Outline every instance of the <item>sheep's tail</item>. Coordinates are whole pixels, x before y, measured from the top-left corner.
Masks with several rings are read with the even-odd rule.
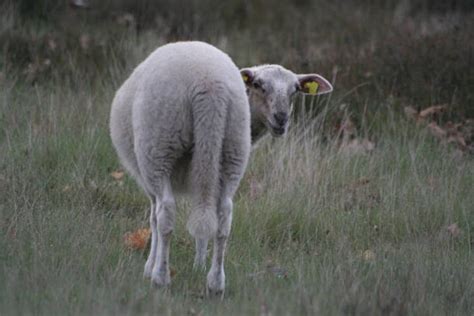
[[[191,166],[191,180],[193,199],[192,210],[187,223],[187,229],[194,238],[201,239],[209,239],[215,236],[218,224],[217,215],[217,203],[220,186],[220,168],[222,152],[222,148],[226,125],[227,106],[225,101],[218,97],[219,93],[211,92],[199,94],[193,101],[192,110],[194,129],[194,148]]]

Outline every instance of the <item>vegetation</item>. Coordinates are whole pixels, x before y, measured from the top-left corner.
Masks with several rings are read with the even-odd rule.
[[[471,1],[341,1],[281,1],[277,7],[271,0],[245,1],[90,1],[90,9],[73,8],[64,2],[23,0],[0,5],[0,314],[178,314],[201,315],[373,314],[474,315],[474,269],[473,262],[474,226],[474,175],[472,118],[474,114],[474,41],[474,7]],[[335,93],[315,100],[298,96],[292,129],[284,140],[267,140],[255,150],[235,202],[235,215],[226,263],[227,281],[226,295],[223,301],[204,298],[205,273],[192,271],[193,242],[185,230],[187,203],[180,200],[178,223],[172,244],[171,261],[175,274],[169,292],[157,291],[141,278],[147,251],[129,250],[124,243],[124,234],[147,225],[148,201],[130,177],[110,176],[121,168],[108,137],[108,115],[113,94],[133,68],[155,48],[165,42],[186,39],[206,40],[227,51],[240,67],[261,63],[279,63],[298,72],[316,71],[335,82]],[[422,114],[418,110],[437,105],[444,106]]]

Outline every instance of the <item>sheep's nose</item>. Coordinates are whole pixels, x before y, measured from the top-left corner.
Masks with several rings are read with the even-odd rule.
[[[276,123],[282,126],[286,124],[288,120],[288,114],[285,112],[277,112],[274,116]]]

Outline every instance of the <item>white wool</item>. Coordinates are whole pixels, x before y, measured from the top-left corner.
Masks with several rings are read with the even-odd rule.
[[[160,47],[138,66],[117,92],[113,102],[110,120],[111,137],[121,162],[149,196],[152,203],[152,244],[158,249],[152,249],[145,272],[157,283],[168,283],[167,270],[167,237],[174,228],[175,206],[173,191],[190,192],[193,204],[187,227],[190,232],[196,239],[206,241],[224,232],[217,227],[220,222],[226,227],[230,225],[231,210],[220,205],[228,205],[227,200],[232,199],[246,168],[251,146],[250,129],[250,112],[246,92],[239,70],[228,56],[213,46],[200,42],[179,42]]]
[[[332,92],[332,85],[317,74],[297,75],[279,65],[265,65],[239,70],[230,58],[217,48],[203,42],[180,42],[165,45],[157,49],[133,71],[131,75],[118,90],[113,101],[110,119],[111,138],[122,164],[147,194],[151,202],[150,224],[152,233],[150,253],[145,266],[145,276],[150,277],[157,286],[167,286],[170,282],[169,259],[170,236],[174,228],[176,208],[174,194],[178,192],[191,194],[192,208],[186,227],[196,240],[195,268],[205,266],[208,240],[214,238],[214,250],[211,268],[207,277],[208,290],[218,293],[223,293],[225,281],[224,266],[224,254],[232,220],[233,198],[246,168],[252,144],[267,134],[282,136],[287,132],[292,105],[292,96],[299,91],[305,91],[303,85],[313,80],[322,86],[320,94]],[[242,76],[246,79],[245,85]]]

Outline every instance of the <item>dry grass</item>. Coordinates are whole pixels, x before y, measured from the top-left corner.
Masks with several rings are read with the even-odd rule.
[[[451,145],[442,145],[421,125],[406,119],[401,110],[406,104],[421,108],[439,101],[453,108],[438,118],[439,122],[471,112],[461,101],[472,99],[468,78],[470,61],[471,42],[465,44],[449,59],[453,46],[473,29],[464,28],[453,40],[449,17],[446,30],[434,35],[413,33],[402,46],[400,37],[382,37],[374,25],[389,14],[394,22],[393,12],[383,8],[331,16],[333,21],[314,8],[309,12],[322,19],[302,20],[294,37],[270,31],[266,25],[254,33],[229,31],[228,35],[207,33],[212,42],[227,50],[241,65],[267,60],[286,64],[298,70],[322,69],[324,75],[336,74],[336,93],[318,100],[298,99],[294,122],[289,136],[282,140],[267,140],[255,152],[235,202],[235,217],[227,261],[227,292],[223,302],[203,298],[204,273],[192,272],[193,243],[184,228],[187,204],[180,201],[177,230],[172,245],[171,264],[176,272],[169,292],[154,291],[141,277],[146,254],[128,250],[123,239],[125,232],[146,226],[147,200],[128,176],[118,180],[110,174],[120,168],[108,136],[108,116],[112,94],[131,68],[157,45],[172,38],[175,33],[159,34],[144,25],[138,36],[126,28],[106,36],[108,25],[90,34],[92,51],[85,53],[74,30],[68,43],[64,33],[55,30],[60,51],[54,53],[42,48],[53,27],[46,23],[36,30],[28,23],[22,28],[14,28],[21,16],[11,10],[9,19],[1,19],[0,38],[5,39],[0,62],[0,290],[0,314],[202,314],[260,314],[264,315],[311,314],[373,314],[472,315],[474,311],[474,269],[472,264],[474,160]],[[406,23],[417,14],[410,10],[400,14],[404,27],[438,29],[420,22]],[[42,66],[47,58],[52,63],[32,76],[25,72],[34,55]],[[37,49],[25,52],[17,41],[21,34],[29,44],[30,36],[39,38]],[[449,91],[430,92],[427,73],[442,79],[431,81],[435,90],[449,80]],[[331,31],[320,34],[313,28],[324,21]],[[374,147],[358,147],[364,140],[372,142]],[[459,23],[472,27],[465,14]],[[438,15],[436,8],[429,8],[422,12]],[[353,10],[352,4],[341,7],[341,12]],[[348,117],[352,117],[353,129],[348,133]],[[283,30],[288,31],[293,25],[285,20]],[[358,24],[370,16],[373,24]],[[289,14],[303,14],[297,6]],[[107,40],[101,50],[101,35]],[[344,132],[350,136],[344,146]],[[398,85],[398,78],[409,78]],[[324,44],[315,38],[327,38]]]

